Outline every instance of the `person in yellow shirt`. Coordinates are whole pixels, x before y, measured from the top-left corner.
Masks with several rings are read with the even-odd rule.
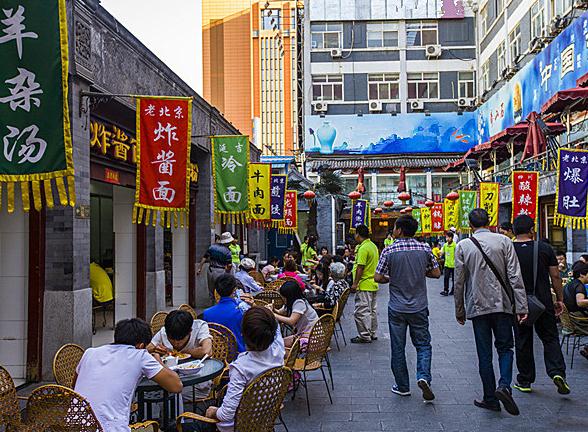
[[[434,242],[433,245],[432,252],[435,257],[439,260],[441,255],[441,249],[439,248],[439,244],[438,242]]]
[[[229,247],[231,254],[232,262],[234,270],[235,269],[237,269],[241,261],[241,247],[240,247],[238,238],[235,236],[233,236],[233,239]]]
[[[351,339],[351,343],[370,343],[377,339],[376,333],[378,325],[377,318],[377,297],[378,285],[374,280],[375,273],[379,258],[379,254],[377,246],[371,241],[368,226],[361,225],[356,228],[355,239],[358,243],[353,270],[353,283],[351,287],[351,292],[356,292],[355,301],[355,310],[354,315],[358,336]]]
[[[394,239],[392,233],[393,232],[389,232],[385,240],[384,238],[384,247],[387,247],[393,244],[394,243]]]
[[[450,230],[446,234],[446,242],[443,246],[441,250],[441,255],[444,260],[444,290],[440,294],[444,296],[453,295],[454,293],[454,282],[455,260],[455,256],[456,244],[454,241],[454,235]],[[449,281],[451,278],[451,289],[449,292]]]
[[[93,297],[98,303],[106,303],[113,300],[113,290],[112,283],[107,273],[101,266],[94,262],[90,263],[90,281]]]

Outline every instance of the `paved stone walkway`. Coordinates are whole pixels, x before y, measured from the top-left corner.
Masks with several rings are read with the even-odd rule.
[[[309,389],[312,407],[312,417],[307,415],[304,391],[298,393],[293,402],[288,395],[285,403],[284,418],[291,432],[343,431],[365,432],[394,430],[406,432],[437,431],[503,431],[514,432],[532,428],[533,432],[544,431],[588,431],[588,361],[576,354],[574,368],[570,370],[571,353],[565,356],[568,367],[568,379],[573,391],[568,397],[557,394],[555,387],[545,373],[540,341],[536,339],[536,360],[538,379],[532,394],[521,394],[515,390],[515,397],[521,411],[521,416],[513,417],[504,412],[494,413],[473,407],[473,398],[481,398],[481,382],[478,374],[477,361],[471,323],[459,327],[454,318],[453,297],[443,297],[439,295],[442,285],[440,280],[428,281],[433,351],[432,384],[437,399],[431,404],[424,404],[412,375],[413,396],[402,398],[391,393],[390,388],[393,382],[389,361],[390,352],[386,313],[388,297],[387,286],[380,290],[378,311],[380,325],[379,340],[369,345],[348,345],[337,352],[333,342],[332,360],[335,380],[334,402],[331,406],[323,383],[311,383]],[[354,298],[350,298],[343,321],[347,339],[355,335],[355,328],[352,316]],[[409,371],[415,371],[415,351],[408,341],[407,352]]]

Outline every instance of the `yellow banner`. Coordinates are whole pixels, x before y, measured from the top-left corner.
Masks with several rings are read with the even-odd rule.
[[[499,184],[497,183],[484,182],[480,184],[480,192],[479,196],[480,202],[480,207],[484,209],[488,212],[490,222],[489,223],[489,227],[496,227],[498,224],[499,196]]]
[[[249,206],[250,220],[253,222],[269,222],[271,219],[270,205],[271,206],[270,186],[271,172],[271,165],[262,163],[249,163],[249,170],[248,178],[249,188]]]
[[[421,221],[422,233],[425,234],[430,234],[432,230],[432,220],[431,209],[427,207],[423,207],[425,208],[421,208]]]
[[[448,230],[452,228],[457,228],[458,224],[458,220],[459,200],[454,200],[444,199],[444,221],[445,229]]]

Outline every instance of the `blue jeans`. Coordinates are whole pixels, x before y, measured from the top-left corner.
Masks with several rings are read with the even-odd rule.
[[[514,320],[512,315],[504,313],[494,313],[486,315],[479,316],[472,319],[478,357],[479,363],[479,373],[482,381],[484,394],[484,401],[495,404],[499,401],[495,398],[496,382],[493,365],[493,354],[492,341],[494,335],[494,343],[498,356],[500,376],[498,387],[505,387],[510,388],[512,379],[514,338],[513,335],[513,324]]]
[[[431,336],[429,331],[428,308],[418,313],[402,313],[394,311],[389,308],[388,311],[391,346],[391,367],[397,386],[400,391],[409,391],[410,387],[409,376],[407,368],[405,352],[406,340],[406,331],[408,326],[412,343],[416,349],[417,353],[417,380],[424,379],[429,383],[431,382],[431,365],[432,355]]]

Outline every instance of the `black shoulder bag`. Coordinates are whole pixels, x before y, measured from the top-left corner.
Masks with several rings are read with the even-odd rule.
[[[546,308],[544,304],[538,299],[536,295],[536,291],[538,268],[538,243],[536,240],[533,245],[533,294],[527,294],[528,310],[528,317],[524,324],[525,325],[532,327],[539,317],[544,313]]]

